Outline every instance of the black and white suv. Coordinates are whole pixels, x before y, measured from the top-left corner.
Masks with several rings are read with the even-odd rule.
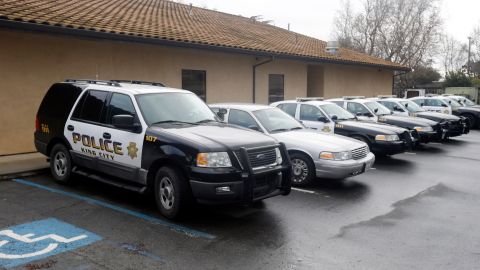
[[[193,200],[202,203],[238,203],[247,204],[273,196],[289,194],[291,183],[291,165],[284,145],[270,137],[247,129],[231,127],[219,121],[217,117],[202,100],[189,91],[164,87],[162,84],[131,81],[100,81],[69,80],[52,85],[41,103],[36,120],[35,144],[38,151],[50,157],[52,175],[59,182],[69,182],[72,173],[80,174],[97,180],[142,193],[151,188],[154,192],[157,204],[162,214],[169,218],[177,218]]]

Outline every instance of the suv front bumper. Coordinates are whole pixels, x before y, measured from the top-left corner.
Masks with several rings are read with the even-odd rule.
[[[353,160],[353,159],[341,161],[325,160],[319,160],[315,161],[316,172],[316,176],[322,178],[337,179],[341,179],[361,174],[365,172],[370,169],[373,165],[375,161],[375,157],[373,153],[369,152],[366,157],[358,160]]]

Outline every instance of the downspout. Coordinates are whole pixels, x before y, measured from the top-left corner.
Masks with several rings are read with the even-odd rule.
[[[256,101],[256,68],[259,66],[272,62],[274,59],[273,55],[270,59],[263,61],[259,63],[253,65],[253,75],[252,95],[252,102],[255,103]]]
[[[397,74],[393,75],[392,76],[392,89],[391,91],[393,95],[394,92],[394,85],[395,77],[407,74],[410,72],[414,71],[414,69],[409,69],[411,70],[405,71],[402,73]]]

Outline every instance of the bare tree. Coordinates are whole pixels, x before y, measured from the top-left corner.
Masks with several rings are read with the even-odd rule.
[[[341,45],[362,52],[398,63],[414,67],[420,64],[425,64],[434,53],[440,36],[439,33],[442,22],[439,9],[439,0],[363,0],[361,11],[354,12],[348,0],[343,3],[343,8],[338,12],[334,22],[334,35],[339,41]]]
[[[439,59],[444,69],[444,75],[448,74],[449,72],[453,72],[460,71],[467,62],[468,52],[468,45],[460,42],[452,37],[447,35],[443,35],[441,39],[439,53]]]

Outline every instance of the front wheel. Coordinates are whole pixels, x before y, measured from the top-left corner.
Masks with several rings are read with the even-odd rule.
[[[52,149],[50,155],[50,167],[53,178],[58,182],[65,184],[71,182],[72,160],[69,152],[67,148],[62,144],[56,144]]]
[[[476,125],[476,120],[474,116],[470,114],[468,114],[464,116],[467,118],[467,124],[468,124],[470,129],[474,128]]]
[[[187,209],[191,201],[192,195],[186,181],[182,175],[174,169],[169,167],[161,167],[157,173],[155,179],[155,192],[156,204],[162,215],[170,219],[175,219],[181,217]]]
[[[299,186],[307,186],[312,182],[315,177],[315,166],[312,160],[307,155],[299,153],[290,153],[290,158],[292,166],[292,185]]]

